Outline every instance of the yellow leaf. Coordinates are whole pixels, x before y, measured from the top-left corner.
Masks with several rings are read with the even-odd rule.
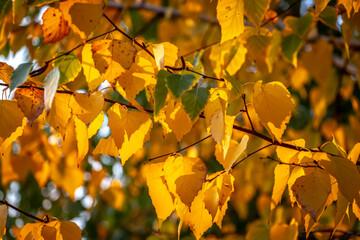
[[[18,107],[20,108],[31,124],[32,124],[43,111],[45,107],[44,104],[44,91],[34,88],[30,87],[32,88],[20,88],[16,89],[15,93],[15,97],[17,100]]]
[[[141,106],[139,104],[135,99],[138,93],[148,86],[152,84],[156,84],[155,72],[152,64],[149,60],[145,58],[140,56],[135,56],[135,62],[128,71],[123,74],[118,78],[118,82],[121,88],[122,88],[119,92],[132,104],[142,110]]]
[[[88,138],[90,138],[96,134],[97,132],[101,127],[104,121],[104,113],[101,111],[98,115],[90,124],[88,128]]]
[[[43,44],[48,43],[54,43],[59,41],[69,34],[70,30],[69,22],[65,20],[63,14],[60,10],[55,8],[49,7],[44,13],[42,17],[43,25],[42,23],[43,39],[44,39]]]
[[[77,162],[78,166],[79,166],[84,157],[87,155],[89,148],[89,143],[87,133],[87,128],[85,124],[79,119],[74,115],[73,116],[70,120],[67,126],[64,139],[63,146],[64,155],[70,154],[71,152],[75,151],[77,154]]]
[[[98,193],[100,189],[100,185],[103,179],[106,175],[106,173],[107,173],[105,169],[102,169],[98,171],[93,170],[90,172],[91,178],[88,185],[87,186],[88,194],[93,198],[95,198],[96,194]]]
[[[244,63],[247,52],[247,48],[244,47],[243,43],[240,43],[235,54],[228,65],[227,64],[226,71],[231,75],[235,75],[240,69]]]
[[[163,169],[166,182],[170,192],[176,197],[180,199],[183,203],[190,207],[193,200],[201,188],[203,183],[205,179],[207,168],[204,162],[200,158],[180,157],[170,156],[165,162]]]
[[[4,62],[0,62],[0,81],[1,79],[4,83],[9,84],[10,84],[10,79],[13,71],[14,71],[13,67],[10,66]]]
[[[330,159],[323,157],[319,162],[320,165],[324,167],[326,171],[334,177],[335,177],[338,183],[339,189],[342,194],[350,201],[354,199],[359,200],[360,182],[360,174],[355,164],[346,158],[334,156],[329,156]]]
[[[208,129],[210,125],[210,133],[212,134],[212,138],[218,143],[222,142],[225,136],[225,119],[228,97],[226,91],[222,89],[215,90],[211,89],[210,96],[209,100],[205,107],[204,111],[205,119],[208,127]]]
[[[257,27],[259,27],[266,12],[269,7],[270,1],[268,0],[256,0],[248,1],[250,0],[245,0],[244,3],[244,5],[245,13],[249,20]]]
[[[303,157],[304,154],[296,150],[291,149],[279,146],[276,148],[276,152],[279,159],[284,163],[297,163],[299,162],[299,158]],[[305,147],[305,140],[303,139],[296,139],[296,140],[285,142],[286,143],[294,145],[300,148],[301,146],[301,148]],[[311,157],[311,152],[310,155],[307,157]]]
[[[61,221],[55,220],[57,221],[53,221],[46,223],[28,223],[21,229],[19,234],[18,239],[23,240],[35,239],[58,240],[81,240],[81,231],[79,227],[75,223],[68,221]]]
[[[160,122],[164,125],[164,123],[168,125],[168,126],[174,133],[176,137],[177,141],[181,141],[182,137],[190,131],[192,127],[192,122],[185,111],[182,104],[180,102],[175,104],[175,100],[171,100],[165,107],[164,109],[166,118]]]
[[[294,240],[298,239],[298,224],[295,219],[292,219],[290,223],[290,225],[282,223],[278,223],[273,225],[270,230],[270,236],[271,240],[280,240],[278,239],[285,240]]]
[[[0,239],[2,239],[6,231],[6,222],[8,213],[8,209],[6,205],[1,205],[0,208]]]
[[[17,130],[17,128],[22,126],[24,115],[20,109],[15,101],[5,100],[0,100],[0,130],[1,128],[0,135],[0,142],[2,142],[9,137],[10,137],[11,134]]]
[[[81,39],[85,41],[87,37],[94,29],[98,24],[103,13],[103,6],[104,0],[67,0],[69,1],[60,2],[59,7],[64,16],[64,18],[69,24],[73,31],[81,37]]]
[[[142,173],[146,180],[146,183],[149,189],[149,194],[151,198],[152,203],[155,208],[156,213],[159,220],[159,230],[161,227],[162,222],[168,218],[175,209],[174,200],[168,188],[165,180],[163,168],[164,166],[164,162],[158,162],[154,163],[150,162],[144,165],[142,169]]]
[[[356,143],[354,147],[352,149],[348,155],[348,159],[352,160],[350,161],[353,162],[355,165],[357,162],[359,157],[360,151],[360,143]]]
[[[326,7],[330,0],[315,0],[315,14],[317,15],[321,13],[325,8]]]
[[[87,83],[88,83],[89,91],[92,92],[97,89],[97,87],[101,84],[103,80],[99,72],[95,67],[94,61],[92,56],[92,52],[91,50],[92,44],[85,44],[82,51],[82,64],[83,72],[85,76]]]
[[[261,80],[258,80],[254,86],[253,103],[256,111],[263,125],[269,132],[273,136],[279,141],[281,141],[281,137],[286,127],[286,124],[289,122],[294,105],[293,101],[289,92],[281,82],[271,82],[263,85]]]
[[[227,152],[226,156],[224,160],[220,160],[221,158],[216,159],[223,165],[224,169],[224,170],[228,172],[231,168],[232,166],[244,151],[246,149],[249,138],[248,135],[244,135],[240,143],[237,143],[237,141],[234,145],[230,146]]]
[[[68,103],[71,97],[71,95],[67,94],[62,94],[57,93],[55,96],[53,100],[52,106],[48,115],[48,119],[47,120],[50,126],[52,127],[63,136],[65,133],[66,127],[71,116],[71,110]]]
[[[107,155],[109,156],[118,157],[119,155],[119,151],[112,136],[109,137],[105,139],[105,138],[100,139],[99,143],[97,145],[92,154],[94,155],[99,154]]]
[[[123,190],[119,181],[117,180],[113,180],[110,187],[103,192],[102,194],[102,198],[116,210],[120,211],[123,205],[125,198],[125,196]]]
[[[221,43],[225,43],[224,42],[240,35],[244,30],[244,4],[243,0],[219,0],[217,6],[217,16],[219,23],[221,27]]]
[[[202,190],[198,192],[191,204],[190,213],[186,214],[186,219],[196,238],[196,239],[200,239],[200,238],[207,229],[211,227],[213,223],[212,221],[212,217],[208,210],[206,209],[204,199],[204,191]]]
[[[288,181],[288,188],[291,204],[292,202],[292,206],[294,206],[294,204],[296,201],[296,199],[295,195],[292,190],[292,187],[297,179],[302,176],[305,175],[305,172],[303,168],[301,167],[295,167],[292,171]]]
[[[288,180],[290,176],[290,166],[288,165],[283,164],[279,164],[275,167],[274,172],[274,182],[272,195],[271,200],[271,211],[274,210],[277,205],[281,200],[282,196],[287,184]]]
[[[176,62],[178,58],[178,52],[179,52],[178,48],[174,45],[168,42],[164,42],[159,44],[154,44],[153,48],[155,59],[156,64],[158,68],[158,70],[163,69],[165,65],[166,66],[174,67]]]
[[[316,169],[314,171],[301,177],[297,178],[294,184],[291,188],[295,195],[297,202],[300,204],[301,208],[305,209],[316,222],[324,209],[326,201],[331,191],[331,187],[330,176],[322,170]]]
[[[99,40],[92,43],[92,49],[91,49],[94,62],[96,67],[102,75],[109,83],[114,84],[119,76],[120,76],[130,69],[135,60],[136,49],[131,42],[123,40]]]
[[[115,103],[108,111],[109,122],[108,124],[111,129],[113,138],[117,147],[119,148],[119,153],[123,164],[135,153],[142,148],[145,141],[152,126],[152,122],[148,114],[141,112],[133,111],[129,111],[119,104]]]
[[[92,122],[99,114],[103,108],[104,102],[104,98],[102,92],[98,91],[99,92],[85,94],[79,93],[74,93],[70,99],[69,102],[69,106],[70,106],[72,110],[72,114],[74,114],[81,120],[86,124],[88,124]]]

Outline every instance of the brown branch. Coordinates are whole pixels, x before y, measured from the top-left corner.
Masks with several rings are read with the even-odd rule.
[[[135,106],[121,102],[106,98],[104,98],[104,101],[110,103],[117,103],[121,105],[131,109],[135,109],[138,110]],[[17,87],[17,88],[21,88],[25,89],[34,88],[39,90],[44,91],[44,89],[45,88],[41,87],[26,85],[22,85]],[[75,93],[73,91],[65,90],[57,90],[56,93],[65,94],[69,94],[71,95]],[[147,113],[152,114],[153,112],[153,110],[151,109],[144,109]],[[9,87],[9,84],[4,83],[0,83],[0,86]]]
[[[309,163],[297,164],[299,163],[289,163],[283,162],[277,159],[267,156],[268,157],[262,158],[260,159],[268,159],[272,161],[278,162],[280,164],[292,166],[295,166],[305,168],[319,168],[324,170],[325,169],[321,166],[315,161],[312,163],[315,165],[313,165]]]
[[[248,118],[249,122],[251,126],[252,131],[256,132],[250,117],[247,107],[246,98],[246,94],[243,94],[242,97],[244,105],[245,110],[242,112],[245,112]]]
[[[302,1],[300,0],[296,0],[296,1],[289,5],[288,8],[287,8],[279,13],[279,14],[276,15],[278,16],[275,16],[267,20],[267,21],[260,25],[260,27],[262,27],[266,26],[266,25],[274,20],[288,11],[298,4],[298,3]]]
[[[46,219],[41,219],[35,216],[20,209],[9,203],[5,200],[0,200],[0,203],[5,205],[9,207],[26,216],[40,222],[47,223],[49,222],[49,219],[47,215],[46,214]]]
[[[271,143],[269,144],[264,146],[254,151],[247,155],[243,158],[237,162],[232,165],[231,168],[232,169],[233,169],[239,164],[244,161],[251,156],[256,153],[262,150],[271,146],[273,146],[273,144]]]
[[[103,15],[114,28],[124,36],[133,42],[139,47],[145,51],[153,58],[154,58],[153,52],[152,54],[145,46],[141,44],[134,38],[133,38],[126,33],[118,27],[117,26],[105,13]]]
[[[169,153],[165,154],[152,158],[151,158],[146,162],[145,163],[152,161],[159,158],[167,156],[176,154],[181,152],[182,151],[183,151],[201,142],[211,137],[211,134],[207,136],[187,146],[174,152]]]

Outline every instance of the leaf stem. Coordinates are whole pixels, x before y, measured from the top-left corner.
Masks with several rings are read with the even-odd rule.
[[[250,123],[252,131],[256,132],[255,130],[252,122],[247,108],[246,99],[246,94],[243,94],[242,97],[244,105],[245,111],[246,114]]]

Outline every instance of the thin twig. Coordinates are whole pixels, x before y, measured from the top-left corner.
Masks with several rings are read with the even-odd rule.
[[[232,165],[231,168],[232,169],[233,169],[239,164],[244,161],[251,156],[256,153],[262,150],[271,146],[273,146],[273,144],[271,143],[269,144],[264,146],[250,153],[246,156],[237,162]]]
[[[154,160],[159,158],[171,155],[173,155],[180,152],[185,150],[205,140],[211,137],[211,134],[207,136],[187,146],[174,152],[168,153],[152,158],[149,159],[146,163]]]
[[[49,218],[47,216],[46,219],[41,219],[35,216],[20,209],[9,203],[5,200],[0,200],[0,203],[5,205],[9,207],[26,216],[40,222],[47,223],[49,222]]]
[[[277,159],[276,159],[268,156],[260,159],[268,159],[279,163],[280,164],[292,166],[295,166],[305,168],[319,168],[324,170],[325,169],[316,162],[312,162],[316,165],[312,165],[309,163],[305,163],[301,164],[295,163],[289,163],[283,162]]]
[[[61,57],[68,55],[72,52],[76,50],[78,48],[84,45],[84,43],[80,43],[82,44],[79,44],[72,49],[55,57],[51,59],[46,61],[44,65],[40,68],[29,73],[29,76],[34,77],[39,75],[46,71],[47,68],[49,64],[50,63],[55,60]],[[85,43],[87,43],[94,40],[98,38],[106,35],[110,33],[115,31],[117,29],[113,29],[104,33],[93,37],[85,41]]]
[[[115,29],[130,40],[132,41],[138,46],[145,51],[153,58],[154,58],[153,52],[152,54],[145,46],[140,43],[134,38],[133,38],[126,33],[118,27],[117,26],[105,13],[103,15]]]
[[[300,0],[296,0],[296,1],[289,5],[288,8],[287,8],[275,16],[267,20],[267,21],[260,25],[260,27],[263,27],[274,20],[275,19],[282,15],[288,11],[300,2],[302,1]]]
[[[242,97],[244,105],[245,111],[251,126],[252,131],[256,132],[252,122],[247,108],[246,99],[246,94],[243,94]]]

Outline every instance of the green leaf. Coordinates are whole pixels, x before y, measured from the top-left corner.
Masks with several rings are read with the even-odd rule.
[[[195,78],[193,75],[187,74],[180,75],[178,74],[172,74],[167,77],[167,85],[168,87],[175,97],[175,98],[179,98],[182,94],[182,93],[188,89],[193,85],[193,80],[194,82]]]
[[[285,57],[289,60],[293,62],[294,65],[294,60],[296,60],[296,55],[298,50],[301,43],[301,39],[295,34],[291,34],[283,39],[281,46],[282,47],[282,51]]]
[[[165,79],[170,75],[170,73],[164,70],[160,70],[158,74],[157,75],[157,83],[155,87],[155,115],[158,115],[159,111],[164,107],[165,101],[167,97],[168,91],[167,86],[166,88],[166,83]]]
[[[63,57],[61,57],[55,60],[54,65],[54,66],[58,66],[60,74],[60,76],[59,83],[62,84],[73,81],[77,75],[78,75],[81,70],[81,64],[77,57],[74,53],[70,53],[70,54]],[[59,55],[61,54],[60,52]]]
[[[226,71],[225,80],[226,80],[225,82],[228,86],[229,82],[231,86],[231,94],[234,96],[241,96],[239,95],[241,92],[242,86],[240,82],[241,81],[239,81],[233,77]]]
[[[50,72],[49,72],[45,78],[44,83],[44,97],[45,107],[47,111],[50,110],[52,103],[54,97],[58,86],[60,75],[58,67],[56,67]]]
[[[318,16],[320,21],[324,24],[334,29],[335,30],[337,30],[337,25],[336,27],[337,21],[337,14],[336,9],[335,7],[327,6],[326,7],[322,12],[321,12],[319,16]]]
[[[265,14],[265,13],[269,7],[269,0],[245,0],[244,3],[244,7],[245,13],[246,15],[253,24],[257,26],[260,26],[262,20]]]
[[[27,80],[27,78],[32,66],[32,63],[30,62],[21,64],[14,70],[10,80],[10,92],[11,92],[16,88],[22,84]]]
[[[284,21],[293,31],[301,37],[305,37],[305,36],[308,31],[310,26],[311,26],[313,19],[313,15],[309,13],[308,13],[300,18],[291,16],[287,17]]]
[[[205,106],[209,97],[209,90],[205,88],[195,88],[184,93],[181,98],[182,104],[184,105],[184,109],[189,116],[189,118],[193,121],[200,113]]]

